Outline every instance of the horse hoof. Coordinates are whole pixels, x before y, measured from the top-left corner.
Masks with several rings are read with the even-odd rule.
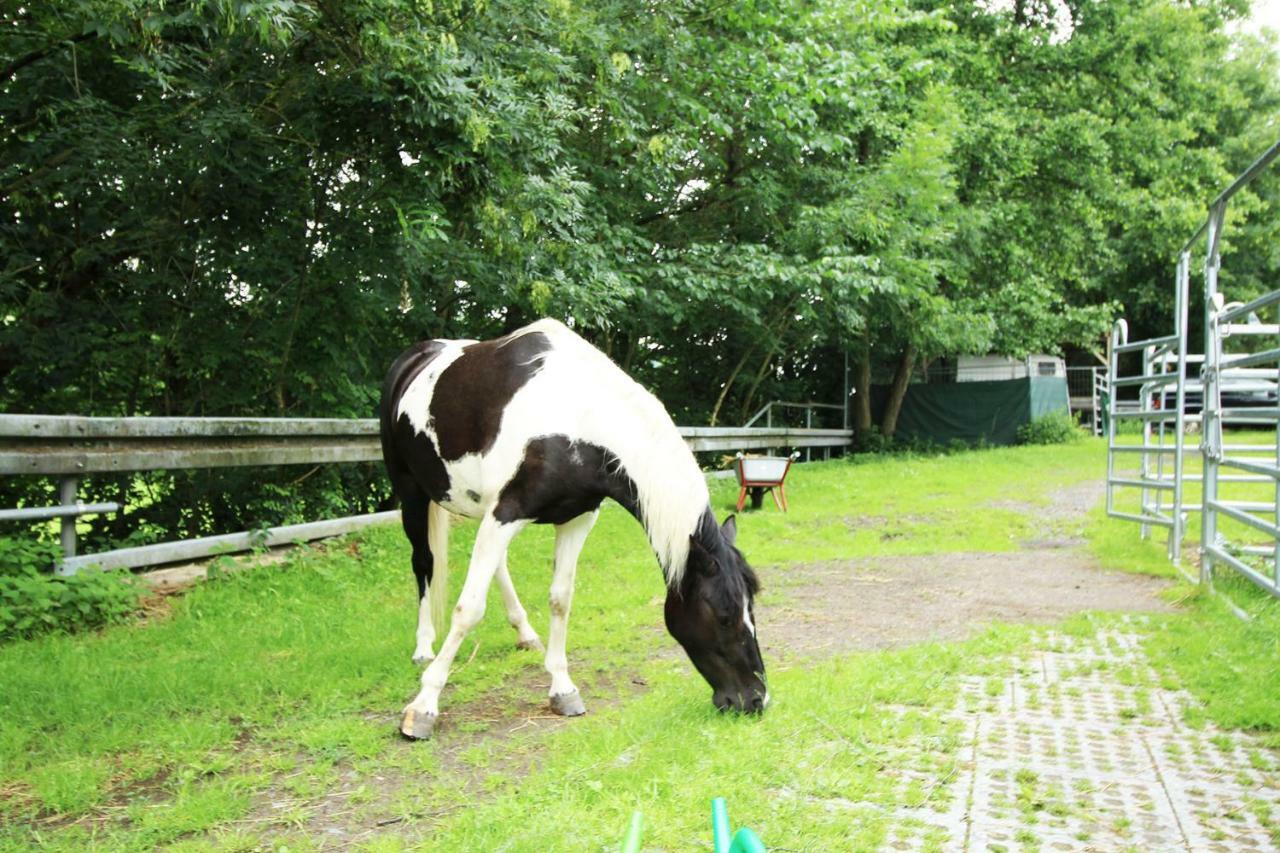
[[[578,716],[586,713],[586,709],[578,691],[574,689],[571,693],[551,695],[550,700],[551,710],[558,715],[567,716]]]
[[[437,714],[421,713],[417,712],[412,709],[405,709],[400,728],[402,734],[407,738],[413,740],[425,740],[430,739],[438,718]]]
[[[412,661],[415,665],[422,666],[429,664],[434,659],[434,655],[428,654],[423,654],[419,653],[412,656]]]
[[[517,641],[516,647],[518,650],[527,651],[533,651],[541,653],[546,651],[541,641],[535,636],[529,639]]]

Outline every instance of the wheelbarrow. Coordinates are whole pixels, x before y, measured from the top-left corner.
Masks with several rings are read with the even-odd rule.
[[[740,487],[736,511],[741,512],[746,501],[747,495],[751,496],[753,510],[762,508],[764,492],[768,491],[772,496],[777,507],[782,511],[787,511],[788,507],[784,483],[792,463],[800,454],[796,452],[787,457],[768,457],[746,456],[740,452],[735,459],[735,469]]]

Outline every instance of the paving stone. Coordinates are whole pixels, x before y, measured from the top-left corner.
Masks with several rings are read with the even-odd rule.
[[[1188,693],[1165,689],[1144,655],[1136,625],[1086,638],[1049,632],[1040,638],[1033,654],[1007,660],[1004,676],[964,678],[953,719],[963,723],[968,740],[960,750],[958,766],[921,807],[898,809],[887,847],[897,850],[1017,850],[1280,851],[1280,756],[1245,733],[1187,727],[1183,711],[1196,704]]]

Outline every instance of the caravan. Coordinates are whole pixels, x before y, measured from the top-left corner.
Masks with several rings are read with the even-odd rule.
[[[1063,358],[1045,354],[1035,354],[1022,359],[1002,355],[960,356],[956,358],[955,382],[995,381],[1025,378],[1032,376],[1048,376],[1066,378],[1066,367]]]

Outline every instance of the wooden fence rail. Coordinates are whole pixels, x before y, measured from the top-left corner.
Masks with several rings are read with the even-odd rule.
[[[181,469],[381,461],[378,420],[374,419],[178,418],[124,418],[34,415],[0,415],[0,475],[52,476],[60,480],[60,507],[23,510],[28,517],[42,512],[49,518],[62,518],[63,558],[56,571],[71,575],[83,567],[130,568],[196,559],[269,545],[308,540],[346,533],[371,523],[390,520],[396,513],[381,513],[117,550],[93,555],[76,556],[75,515],[104,510],[102,506],[77,503],[76,483],[83,475]],[[842,448],[851,444],[852,431],[836,429],[682,427],[679,432],[692,450],[700,452],[798,448]]]

